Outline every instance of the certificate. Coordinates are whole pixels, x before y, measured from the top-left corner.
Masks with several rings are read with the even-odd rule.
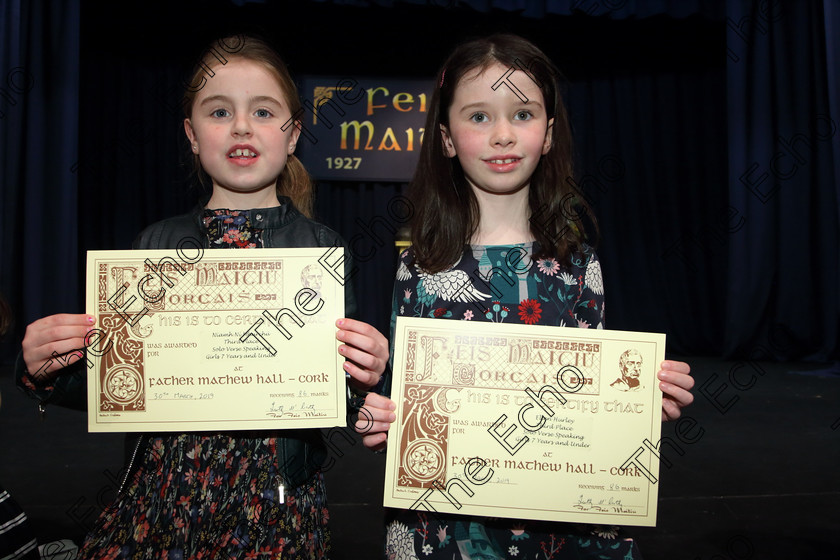
[[[655,376],[664,357],[665,335],[660,334],[397,317],[392,394],[398,409],[388,437],[384,504],[390,507],[493,517],[620,525],[655,525],[657,505],[658,454],[638,452],[648,442],[656,453],[661,431],[661,393]]]
[[[311,248],[247,250],[203,249],[197,246],[189,250],[89,251],[87,262],[87,312],[95,316],[97,330],[88,336],[88,415],[90,432],[141,431],[200,431],[328,427],[346,424],[346,384],[334,324],[344,313],[342,250],[335,248]]]

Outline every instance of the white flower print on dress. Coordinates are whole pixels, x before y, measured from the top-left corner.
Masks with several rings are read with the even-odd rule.
[[[592,533],[597,536],[601,538],[608,539],[614,539],[617,537],[619,530],[619,526],[594,526]]]
[[[569,273],[565,271],[560,274],[560,277],[565,284],[569,286],[577,285],[576,284],[577,282],[575,278]]]
[[[388,525],[387,529],[385,545],[386,549],[386,557],[390,560],[418,560],[413,548],[413,538],[411,532],[405,524],[397,521],[394,521]]]
[[[433,547],[429,544],[425,544],[422,549],[423,553],[427,556],[433,553]]]
[[[401,281],[405,281],[410,279],[412,277],[411,273],[406,265],[404,261],[401,260],[398,268],[397,275],[397,279]]]
[[[512,556],[518,556],[518,552],[519,553],[518,547],[511,545],[508,550],[508,554]]]
[[[462,270],[449,269],[435,274],[429,274],[422,270],[418,270],[418,281],[416,289],[417,302],[421,307],[421,316],[424,307],[432,307],[438,298],[446,302],[456,302],[469,303],[489,298],[491,294],[486,294],[477,289],[473,284],[468,273]]]
[[[597,295],[603,295],[604,289],[600,263],[594,260],[590,260],[587,266],[585,277],[585,284]]]

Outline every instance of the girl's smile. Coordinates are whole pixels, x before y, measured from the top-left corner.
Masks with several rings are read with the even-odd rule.
[[[485,161],[493,171],[501,173],[509,172],[514,170],[523,159],[519,157],[510,155],[503,155]]]

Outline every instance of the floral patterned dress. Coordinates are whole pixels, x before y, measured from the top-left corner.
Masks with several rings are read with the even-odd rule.
[[[554,259],[532,260],[533,248],[531,243],[504,246],[471,246],[466,248],[459,262],[450,269],[431,275],[414,265],[411,248],[401,253],[396,280],[392,318],[392,331],[397,316],[421,317],[589,328],[604,328],[604,291],[600,264],[595,254],[588,248],[581,254],[573,254],[567,262],[561,263]],[[642,556],[633,540],[619,537],[619,528],[534,521],[484,518],[442,514],[431,515],[425,511],[390,510],[386,536],[386,557],[390,560],[441,559],[506,560],[613,559],[620,560],[638,559]]]
[[[80,558],[195,559],[269,559],[290,558],[322,559],[330,557],[328,514],[323,476],[319,473],[306,483],[280,497],[276,449],[277,433],[245,432],[162,434],[150,437],[144,449],[138,452],[139,469],[115,503],[106,509],[85,541]],[[263,247],[262,230],[252,227],[249,211],[205,211],[204,222],[212,248]]]

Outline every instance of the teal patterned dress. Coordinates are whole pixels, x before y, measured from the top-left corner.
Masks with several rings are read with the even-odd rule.
[[[588,248],[563,262],[552,259],[532,259],[533,247],[531,243],[504,246],[468,246],[459,262],[449,269],[430,275],[415,265],[412,250],[408,249],[400,255],[392,313],[392,332],[397,316],[439,318],[468,321],[481,321],[588,328],[604,328],[604,290],[600,264],[594,252]],[[482,518],[444,514],[431,515],[425,511],[389,510],[386,538],[386,556],[389,560],[440,559],[522,560],[599,559],[631,560],[642,558],[633,539],[621,537],[619,527],[580,525],[523,520]]]

